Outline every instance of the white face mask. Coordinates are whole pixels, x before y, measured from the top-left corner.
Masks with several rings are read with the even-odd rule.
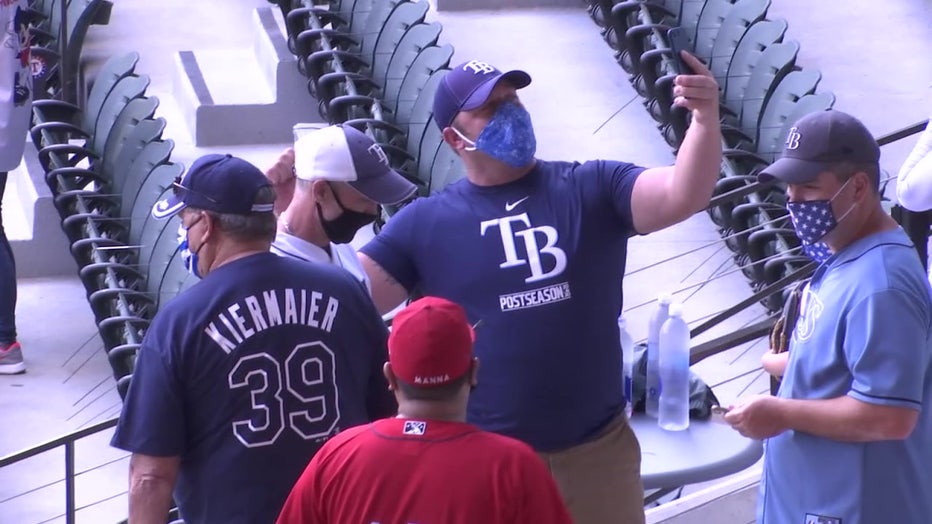
[[[476,146],[476,142],[475,142],[468,138],[462,133],[454,127],[450,127],[459,137],[470,145],[464,148],[464,150],[472,152],[477,150]]]

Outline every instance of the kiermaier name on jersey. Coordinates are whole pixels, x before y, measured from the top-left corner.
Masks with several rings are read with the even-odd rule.
[[[218,314],[216,318],[207,325],[204,332],[228,354],[248,338],[266,329],[285,324],[296,324],[305,325],[330,332],[339,307],[339,301],[332,297],[325,297],[321,292],[298,289],[287,288],[278,290],[272,289],[248,296],[241,301],[234,303]]]

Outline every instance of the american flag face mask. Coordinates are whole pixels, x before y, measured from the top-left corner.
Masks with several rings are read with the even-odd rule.
[[[828,246],[821,240],[838,225],[840,219],[836,219],[832,210],[831,203],[850,181],[850,177],[830,199],[825,199],[795,202],[787,202],[786,206],[795,231],[803,246],[803,250],[820,265],[832,255]],[[846,217],[850,209],[841,218]]]

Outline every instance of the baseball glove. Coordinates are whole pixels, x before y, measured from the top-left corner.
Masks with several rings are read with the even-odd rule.
[[[786,299],[781,313],[770,333],[770,344],[771,352],[778,354],[787,351],[790,338],[797,322],[803,290],[808,282],[808,278],[797,282],[790,291]]]
[[[770,353],[779,354],[788,351],[789,342],[800,313],[800,308],[803,292],[809,281],[808,279],[797,281],[788,294],[781,312],[770,333]],[[780,384],[780,378],[771,376],[771,393],[776,394]]]

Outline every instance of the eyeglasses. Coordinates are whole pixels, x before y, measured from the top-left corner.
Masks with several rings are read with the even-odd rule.
[[[201,192],[196,191],[182,184],[182,176],[176,176],[172,184],[173,193],[176,197],[183,198],[182,191],[193,194],[205,199],[214,204],[219,205],[219,202],[213,198]]]

